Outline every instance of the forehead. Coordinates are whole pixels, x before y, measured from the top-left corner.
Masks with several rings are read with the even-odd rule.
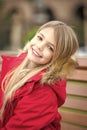
[[[52,42],[50,43],[55,43],[54,30],[52,27],[50,27],[42,29],[39,33],[41,35],[45,38],[47,39],[45,40]]]

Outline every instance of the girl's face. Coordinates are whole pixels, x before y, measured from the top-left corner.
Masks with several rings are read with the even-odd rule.
[[[53,54],[55,50],[56,45],[55,43],[54,32],[53,28],[49,27],[50,28],[45,28],[41,30],[41,31],[37,33],[29,43],[28,55],[29,61],[30,59],[30,64],[34,66],[33,67],[40,65],[49,63],[51,61]]]

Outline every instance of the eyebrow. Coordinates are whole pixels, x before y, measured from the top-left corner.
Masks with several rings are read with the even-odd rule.
[[[52,43],[48,41],[47,42],[53,46],[55,49],[55,45]],[[46,37],[41,33],[39,32],[40,35],[44,38]]]

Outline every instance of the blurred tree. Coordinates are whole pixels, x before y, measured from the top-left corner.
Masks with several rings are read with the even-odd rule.
[[[29,30],[30,31],[26,33],[23,39],[23,46],[29,41],[31,40],[37,31],[39,27],[40,26],[36,26],[32,28]]]
[[[84,17],[85,19],[84,14],[84,8],[83,4],[79,4],[77,8],[76,9],[76,13],[75,11],[76,15],[77,19],[78,17],[78,21],[76,25],[76,26],[78,30],[78,34],[80,46],[81,47],[85,46],[84,45]]]
[[[10,41],[10,26],[11,26],[11,14],[9,12],[7,14],[1,17],[1,19],[0,19],[0,50],[3,50],[4,48],[7,49],[10,46],[10,42],[9,41]],[[7,45],[7,46],[6,45]],[[6,48],[5,47],[6,47]]]
[[[3,0],[0,0],[0,8],[4,7],[3,6]]]

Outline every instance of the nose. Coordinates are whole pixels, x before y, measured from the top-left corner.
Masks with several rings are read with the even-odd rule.
[[[43,50],[45,47],[46,43],[45,42],[41,42],[37,44],[37,46],[39,50]]]

